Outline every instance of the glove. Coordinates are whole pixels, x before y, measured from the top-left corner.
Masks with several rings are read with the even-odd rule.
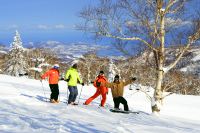
[[[137,79],[135,77],[131,79],[135,81]]]
[[[84,83],[82,83],[82,86],[84,86]]]
[[[101,83],[102,82],[96,82],[97,87],[99,87]]]
[[[69,82],[70,79],[65,80],[68,82]]]
[[[105,93],[108,95],[108,92]]]

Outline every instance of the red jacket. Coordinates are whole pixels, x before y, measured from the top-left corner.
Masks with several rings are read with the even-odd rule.
[[[105,89],[106,92],[110,92],[109,91],[108,87],[101,86],[101,84],[98,88],[97,85],[96,84],[97,81],[103,83],[108,83],[107,79],[103,76],[98,76],[95,80],[93,85],[95,86],[93,87],[97,87],[98,90],[99,89]]]
[[[42,77],[43,80],[46,76],[49,76],[49,84],[58,84],[59,76],[59,71],[56,69],[51,69],[45,73]]]

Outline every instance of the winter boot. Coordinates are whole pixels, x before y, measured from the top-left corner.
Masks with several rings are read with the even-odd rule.
[[[115,111],[120,111],[120,108],[114,108]]]
[[[60,102],[58,100],[54,100],[58,103]]]
[[[103,107],[105,107],[101,104],[98,106]]]
[[[73,102],[72,105],[78,105],[78,104]]]
[[[56,101],[52,100],[51,99],[51,103],[58,103]]]
[[[87,103],[83,103],[83,105],[89,105]]]

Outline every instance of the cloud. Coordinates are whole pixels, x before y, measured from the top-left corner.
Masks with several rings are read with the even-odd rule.
[[[66,28],[62,25],[58,25],[56,26],[55,27],[55,28],[60,29],[64,29]]]
[[[39,24],[38,29],[48,29],[47,26],[44,26],[40,25]]]
[[[137,22],[129,21],[124,24],[127,26],[131,26],[135,25],[139,26],[143,24],[141,22]]]
[[[5,30],[7,30],[15,28],[15,29],[19,27],[16,25],[12,25],[5,28]]]
[[[167,26],[171,25],[172,26],[176,26],[177,23],[179,26],[187,25],[191,25],[193,23],[190,21],[184,21],[180,19],[175,20],[171,18],[165,18],[165,25]],[[127,26],[136,26],[134,25],[140,26],[144,24],[140,22],[129,21],[124,24]],[[155,26],[155,22],[156,21],[153,20],[149,21],[149,24],[153,26],[154,24]]]

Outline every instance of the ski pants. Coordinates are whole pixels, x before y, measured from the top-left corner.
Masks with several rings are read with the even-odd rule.
[[[68,86],[68,88],[70,92],[68,102],[69,105],[71,102],[75,102],[77,95],[78,95],[78,91],[77,86]]]
[[[129,108],[126,100],[122,97],[117,97],[119,98],[113,98],[114,104],[114,105],[115,108],[119,108],[120,103],[122,103],[124,106],[124,110],[127,111],[129,110]]]
[[[51,100],[54,99],[54,100],[58,100],[59,90],[58,84],[49,84],[51,91],[51,95],[50,96]]]
[[[91,102],[93,101],[91,100],[93,100],[99,96],[100,95],[102,95],[101,106],[103,106],[104,107],[106,99],[106,90],[104,89],[97,89],[96,93],[94,95],[88,99],[87,99],[85,103],[88,104]]]

